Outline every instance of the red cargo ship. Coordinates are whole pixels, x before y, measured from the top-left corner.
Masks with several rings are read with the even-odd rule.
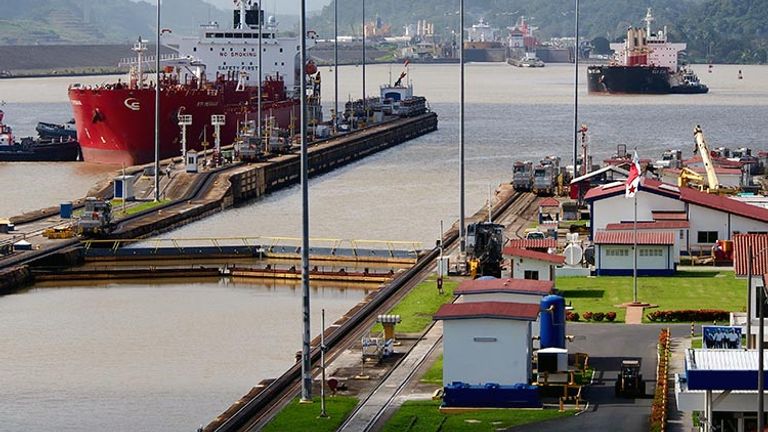
[[[221,145],[232,144],[242,121],[258,119],[259,83],[258,60],[260,26],[262,49],[261,113],[264,126],[272,116],[281,128],[297,127],[300,117],[298,39],[278,37],[274,17],[264,20],[264,12],[247,0],[237,0],[233,28],[221,29],[216,22],[202,26],[199,37],[178,37],[164,29],[161,43],[177,53],[160,57],[164,68],[160,80],[160,111],[159,122],[161,159],[182,155],[180,115],[191,115],[193,123],[186,128],[187,149],[201,150],[206,142],[210,149],[216,139],[211,121],[213,115],[225,115],[225,121],[220,130]],[[70,86],[69,93],[83,156],[86,162],[133,165],[151,162],[154,158],[155,105],[155,83],[146,79],[142,69],[156,61],[143,55],[147,45],[140,40],[134,48],[139,57],[122,63],[131,65],[128,80],[96,87]],[[309,77],[309,114],[319,116],[319,78]],[[308,67],[306,73],[315,74],[317,69]]]

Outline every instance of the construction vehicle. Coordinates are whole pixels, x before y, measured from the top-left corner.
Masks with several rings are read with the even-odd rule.
[[[705,187],[704,182],[704,177],[692,170],[688,168],[682,168],[678,177],[678,187],[693,187],[701,190]]]
[[[85,235],[101,235],[109,233],[113,229],[111,212],[112,208],[110,201],[99,199],[92,197],[85,198],[83,213],[77,223],[77,229],[80,234]]]
[[[502,250],[504,242],[504,226],[490,222],[480,222],[468,225],[467,230],[467,242],[466,246],[468,267],[473,278],[480,276],[486,276],[501,277]]]
[[[43,233],[43,237],[50,239],[68,239],[74,237],[76,233],[74,229],[71,225],[60,227],[53,227],[45,229]]]
[[[645,383],[640,369],[641,365],[640,360],[634,360],[624,359],[621,364],[621,368],[615,384],[615,393],[616,397],[641,397],[645,396]]]
[[[707,177],[707,188],[709,192],[717,192],[720,188],[720,183],[716,173],[708,146],[704,137],[703,131],[699,125],[697,125],[694,130],[694,138],[696,145],[694,149],[694,155],[698,152],[703,162]]]

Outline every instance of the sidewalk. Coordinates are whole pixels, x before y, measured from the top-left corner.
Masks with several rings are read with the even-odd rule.
[[[671,383],[670,388],[669,403],[670,401],[668,426],[667,430],[673,432],[687,432],[694,431],[691,413],[677,410],[676,399],[674,394],[675,384]],[[691,339],[678,337],[671,340],[672,350],[670,360],[669,379],[674,380],[675,374],[682,374],[685,372],[684,367],[684,361],[685,351],[690,347]]]

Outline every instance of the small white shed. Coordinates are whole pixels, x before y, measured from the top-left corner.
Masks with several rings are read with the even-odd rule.
[[[442,305],[433,319],[444,321],[443,338],[444,355],[443,374],[444,386],[456,381],[475,385],[491,383],[506,385],[530,382],[532,341],[531,336],[531,322],[537,319],[540,305],[508,302],[467,302]]]
[[[516,279],[523,279],[555,281],[555,267],[564,264],[564,257],[561,255],[551,254],[527,249],[509,248],[505,248],[503,252],[504,259],[509,259],[511,272],[510,277]]]

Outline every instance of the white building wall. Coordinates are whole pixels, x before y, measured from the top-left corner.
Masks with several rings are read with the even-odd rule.
[[[518,257],[511,257],[512,267],[512,273],[510,277],[516,279],[525,279],[525,271],[539,271],[539,280],[547,280],[554,281],[554,266],[548,262],[544,261]]]
[[[599,252],[599,268],[611,270],[618,269],[632,269],[634,256],[632,250],[632,245],[596,245]],[[638,268],[643,269],[668,269],[672,267],[669,263],[669,247],[665,245],[661,246],[642,245],[638,245]],[[643,256],[643,251],[647,251],[653,249],[662,249],[662,256]],[[608,255],[609,251],[620,251],[627,251],[627,255]]]
[[[685,250],[687,243],[688,233],[688,229],[682,228],[684,229],[648,229],[638,230],[638,233],[651,233],[672,232],[674,236],[675,240],[675,244],[673,246],[673,263],[680,263],[680,251]],[[633,232],[626,230],[616,231],[619,232]]]
[[[728,214],[724,212],[692,204],[689,207],[690,235],[690,249],[692,253],[696,253],[701,250],[708,251],[713,246],[714,242],[698,243],[698,234],[703,231],[712,232],[717,231],[718,234],[717,239],[726,239],[730,238],[728,223]]]
[[[768,223],[758,221],[735,215],[731,215],[730,225],[731,223],[731,235],[728,239],[732,239],[733,233],[768,233]]]
[[[455,381],[459,381],[471,384],[497,383],[503,385],[510,385],[518,383],[528,383],[530,375],[531,344],[530,323],[525,321],[498,319],[457,319],[459,320],[444,320],[443,341],[444,354],[443,377],[443,384],[447,385]]]
[[[633,200],[625,198],[623,194],[598,200],[592,203],[592,225],[593,232],[604,229],[608,224],[634,220]],[[675,199],[640,190],[636,195],[637,199],[638,221],[653,221],[652,211],[680,211],[685,210],[684,202]]]

